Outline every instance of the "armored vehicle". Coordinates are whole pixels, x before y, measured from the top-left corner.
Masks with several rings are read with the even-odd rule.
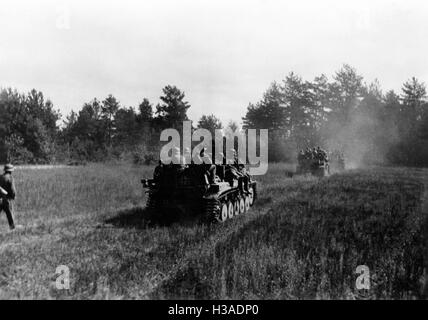
[[[319,147],[314,149],[307,148],[306,151],[301,150],[298,156],[298,163],[296,171],[297,174],[311,174],[315,176],[322,177],[326,176],[330,174],[329,158],[326,151],[325,151]]]
[[[312,163],[311,170],[312,175],[319,177],[321,177],[328,176],[330,173],[330,169],[328,161],[323,161],[317,160]]]
[[[297,165],[296,174],[311,174],[315,176],[322,177],[329,175],[330,171],[329,164],[327,161],[323,161],[312,159],[300,163]]]
[[[181,165],[171,164],[167,165],[159,164],[155,170],[153,179],[143,179],[142,183],[147,192],[147,208],[152,214],[161,216],[168,219],[191,215],[198,216],[205,222],[223,222],[237,215],[246,213],[254,203],[257,195],[257,183],[247,174],[236,175],[232,165]],[[216,170],[212,171],[213,166]]]

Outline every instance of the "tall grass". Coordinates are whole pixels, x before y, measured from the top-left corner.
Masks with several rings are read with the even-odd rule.
[[[277,298],[355,298],[362,294],[355,290],[355,267],[363,263],[370,268],[372,275],[372,290],[365,294],[373,298],[419,298],[419,284],[422,274],[424,248],[421,229],[425,219],[420,207],[426,173],[422,170],[398,169],[378,169],[355,171],[321,180],[310,177],[288,178],[287,165],[270,165],[268,174],[259,178],[259,199],[250,212],[222,225],[209,226],[187,221],[168,226],[152,225],[146,218],[144,207],[145,199],[140,182],[141,177],[151,176],[153,168],[103,165],[37,170],[18,170],[15,175],[18,190],[17,207],[17,219],[26,229],[8,234],[5,219],[0,219],[0,298],[61,298],[65,299],[166,298]],[[56,277],[55,270],[58,265],[67,265],[71,272],[71,289],[64,291],[57,290],[54,285]]]
[[[423,230],[426,219],[420,209],[420,202],[424,187],[417,172],[410,178],[410,170],[377,170],[357,172],[334,176],[319,183],[271,184],[269,193],[261,192],[261,200],[267,197],[271,199],[268,214],[259,216],[247,223],[239,226],[235,231],[198,256],[192,256],[182,268],[154,292],[156,297],[169,298],[197,298],[208,299],[221,298],[244,299],[344,299],[368,298],[387,299],[410,299],[422,297],[425,247]],[[364,264],[370,269],[371,289],[367,291],[356,289],[356,267]]]

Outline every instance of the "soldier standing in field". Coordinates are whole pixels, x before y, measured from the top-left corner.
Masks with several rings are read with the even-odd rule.
[[[14,230],[15,226],[13,214],[13,202],[15,198],[16,194],[12,173],[14,169],[13,165],[7,164],[4,168],[4,174],[0,176],[0,214],[3,210],[5,212],[9,224],[10,230]]]

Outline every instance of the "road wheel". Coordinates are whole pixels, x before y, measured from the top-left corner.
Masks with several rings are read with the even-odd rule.
[[[226,203],[225,203],[221,205],[221,209],[220,216],[219,218],[220,222],[225,222],[227,220],[228,216],[228,207]]]
[[[231,219],[234,217],[234,203],[231,201],[229,201],[228,204],[228,218]]]
[[[234,213],[235,215],[239,215],[240,213],[240,209],[239,198],[238,198],[233,202],[234,204]]]
[[[245,211],[248,212],[250,208],[250,197],[248,194],[245,198]]]
[[[249,194],[248,196],[250,201],[249,205],[250,203],[250,206],[252,206],[254,202],[254,191],[253,187],[250,187],[249,190]]]
[[[245,207],[245,199],[242,197],[240,197],[239,202],[239,210],[240,214],[244,214],[246,212]]]

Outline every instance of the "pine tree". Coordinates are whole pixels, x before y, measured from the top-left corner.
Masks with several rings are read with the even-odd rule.
[[[185,93],[178,89],[177,87],[168,85],[163,90],[163,94],[160,98],[162,103],[156,106],[157,123],[163,128],[180,128],[183,121],[188,120],[187,111],[190,106],[188,102],[184,101]]]

